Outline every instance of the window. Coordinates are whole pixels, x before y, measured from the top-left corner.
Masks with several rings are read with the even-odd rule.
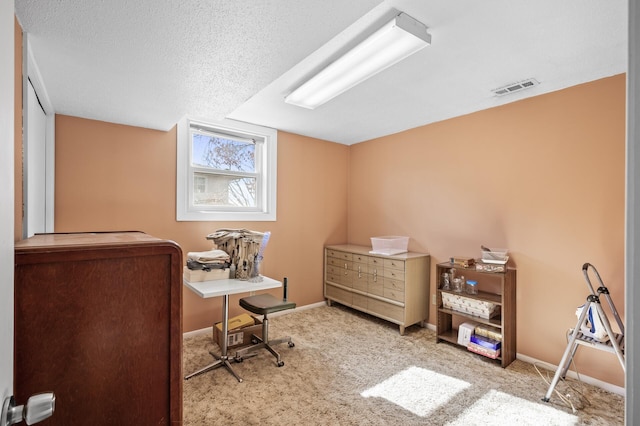
[[[177,180],[177,221],[271,221],[276,219],[276,184],[277,132],[271,129],[225,119],[224,123],[214,123],[183,118],[178,125]]]
[[[206,193],[206,184],[207,180],[205,177],[199,176],[195,175],[197,176],[194,176],[194,194],[201,194]]]

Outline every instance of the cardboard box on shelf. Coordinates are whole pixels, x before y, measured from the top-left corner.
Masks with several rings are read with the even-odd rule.
[[[258,318],[253,317],[247,314],[243,314],[238,317],[229,318],[229,328],[227,332],[227,348],[233,348],[250,345],[252,335],[261,336],[262,334],[262,321]],[[222,325],[219,321],[213,328],[213,338],[214,342],[221,346],[222,332]],[[251,321],[247,323],[246,319],[238,318],[247,316]],[[237,326],[238,323],[242,323],[246,325],[240,327]],[[236,328],[231,329],[232,324],[236,325]]]

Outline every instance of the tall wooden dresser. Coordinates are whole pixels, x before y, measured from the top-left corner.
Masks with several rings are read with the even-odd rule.
[[[325,247],[324,294],[329,304],[333,301],[381,318],[399,325],[400,335],[404,334],[405,327],[428,320],[430,278],[430,258],[429,254],[409,252],[390,256],[370,254],[371,247],[353,245],[334,245]]]
[[[140,232],[110,232],[105,233],[43,234],[15,243],[15,341],[14,378],[15,396],[18,401],[26,401],[32,394],[50,391],[56,395],[55,413],[42,424],[53,425],[182,425],[182,251],[176,243],[156,238]]]

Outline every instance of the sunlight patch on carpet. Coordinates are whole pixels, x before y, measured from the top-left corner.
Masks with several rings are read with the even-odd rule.
[[[362,392],[361,397],[378,397],[383,398],[421,417],[425,417],[434,410],[447,403],[457,394],[472,385],[467,382],[444,375],[436,373],[426,369],[413,366],[398,373],[373,387]]]
[[[491,390],[483,397],[467,408],[462,411],[459,417],[447,425],[510,425],[516,424],[521,425],[579,425],[579,418],[573,415],[557,409],[544,403],[536,403],[494,390]]]

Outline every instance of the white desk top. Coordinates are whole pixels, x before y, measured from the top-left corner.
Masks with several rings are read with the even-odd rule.
[[[253,282],[246,280],[228,279],[214,280],[199,282],[191,282],[183,278],[184,285],[189,288],[201,297],[206,298],[214,297],[232,294],[242,293],[273,288],[282,287],[282,282],[263,276],[261,282]]]

